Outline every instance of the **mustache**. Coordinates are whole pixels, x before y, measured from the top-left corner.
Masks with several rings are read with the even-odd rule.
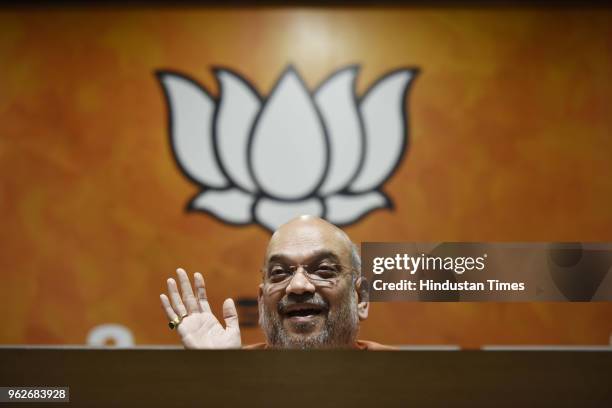
[[[282,313],[289,307],[298,304],[307,304],[320,307],[321,308],[327,310],[329,309],[329,303],[319,294],[315,292],[301,295],[290,294],[282,298],[277,304],[277,312]]]

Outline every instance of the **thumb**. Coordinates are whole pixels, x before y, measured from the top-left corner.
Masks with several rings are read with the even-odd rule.
[[[226,324],[226,328],[232,329],[239,330],[238,316],[235,305],[233,299],[229,298],[224,301],[223,306],[223,317]]]

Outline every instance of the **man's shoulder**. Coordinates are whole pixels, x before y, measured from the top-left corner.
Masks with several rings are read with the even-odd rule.
[[[381,344],[376,342],[364,340],[357,340],[356,343],[357,348],[361,350],[376,351],[384,351],[399,350],[395,347]]]

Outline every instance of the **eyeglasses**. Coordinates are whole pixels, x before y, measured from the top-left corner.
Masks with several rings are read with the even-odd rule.
[[[313,265],[305,265],[301,264],[288,266],[286,265],[274,265],[269,268],[264,277],[264,282],[268,285],[270,289],[275,290],[285,289],[289,284],[299,269],[301,268],[304,276],[316,287],[334,287],[346,273],[343,273],[341,264],[324,263]]]

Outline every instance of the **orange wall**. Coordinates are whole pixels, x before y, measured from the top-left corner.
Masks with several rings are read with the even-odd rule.
[[[216,94],[211,65],[226,65],[245,75],[265,96],[287,63],[293,63],[312,88],[338,67],[351,63],[363,65],[357,84],[359,94],[386,71],[406,65],[422,68],[409,96],[411,147],[400,168],[383,189],[395,200],[395,211],[376,211],[346,230],[355,241],[550,241],[559,240],[612,241],[611,115],[612,33],[609,10],[451,9],[220,9],[0,11],[0,274],[0,295],[4,311],[0,343],[84,343],[88,330],[101,323],[119,323],[131,329],[138,344],[178,342],[167,327],[157,300],[167,277],[179,266],[205,273],[213,306],[218,311],[225,296],[255,296],[259,269],[268,234],[259,227],[229,227],[204,214],[183,212],[186,203],[198,190],[178,171],[169,149],[164,99],[153,71],[164,67],[188,73]],[[387,343],[512,344],[607,344],[612,330],[612,304],[469,304],[391,303],[374,305],[370,320],[363,326],[362,337]],[[262,339],[258,329],[244,329],[246,343]]]

